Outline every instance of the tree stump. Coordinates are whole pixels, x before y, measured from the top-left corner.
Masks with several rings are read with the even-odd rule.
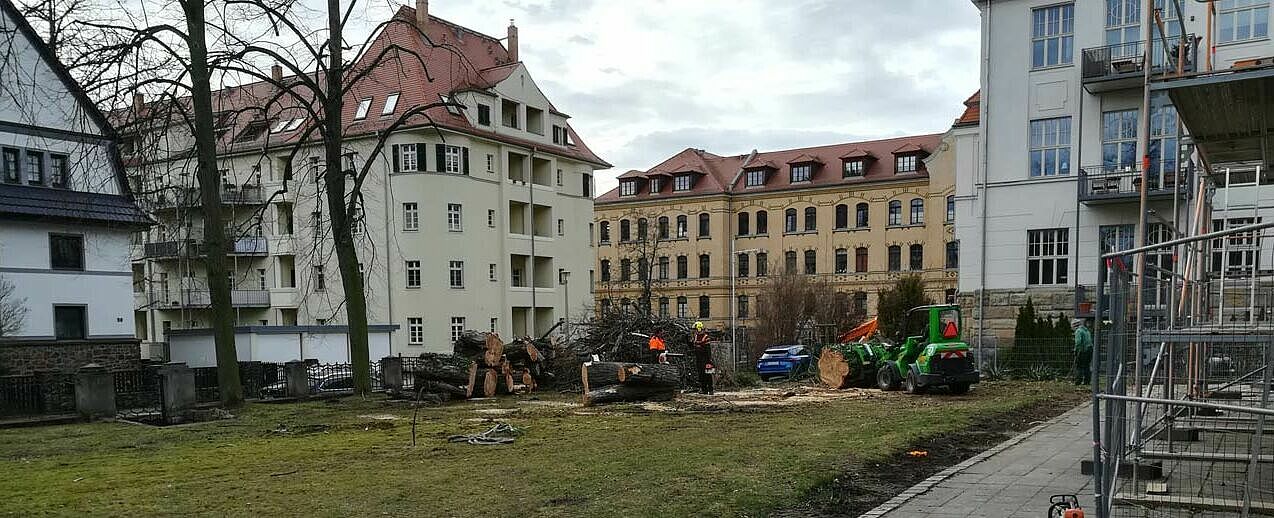
[[[466,390],[466,398],[481,397],[492,397],[497,393],[499,376],[495,369],[483,368],[479,368],[475,364],[471,381]]]
[[[848,387],[851,381],[852,368],[842,353],[829,347],[825,347],[820,355],[818,363],[819,377],[824,384],[834,389],[842,389]]]

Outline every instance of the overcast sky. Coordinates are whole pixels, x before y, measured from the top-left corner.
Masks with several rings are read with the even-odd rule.
[[[646,169],[688,146],[723,155],[818,145],[946,130],[963,108],[961,102],[978,87],[979,17],[970,0],[481,0],[430,0],[431,14],[493,36],[503,37],[511,17],[519,27],[521,60],[557,108],[572,116],[571,123],[588,145],[615,167],[598,175],[598,193],[613,188],[616,175],[631,169]],[[373,0],[364,16],[373,18],[390,3]]]

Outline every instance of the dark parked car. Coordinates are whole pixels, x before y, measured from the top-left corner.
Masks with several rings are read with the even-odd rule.
[[[309,381],[310,385],[309,394],[329,393],[353,390],[353,381],[351,373],[339,373],[318,377],[311,377]],[[266,397],[283,397],[287,395],[287,389],[286,382],[281,381],[262,388],[262,395]]]
[[[808,370],[812,361],[808,351],[804,345],[777,345],[766,349],[757,364],[757,370],[761,379],[765,381],[778,377],[791,378]]]

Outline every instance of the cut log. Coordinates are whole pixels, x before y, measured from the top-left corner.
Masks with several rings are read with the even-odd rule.
[[[487,333],[485,341],[485,351],[483,357],[486,366],[496,367],[501,365],[504,360],[504,345],[502,340],[495,333]]]
[[[581,380],[586,393],[594,389],[619,383],[619,372],[624,364],[612,362],[592,362],[581,365]]]
[[[520,380],[523,385],[527,386],[529,391],[535,391],[536,387],[536,383],[534,378],[531,374],[529,370],[523,370],[521,373]]]
[[[466,388],[466,397],[470,398],[477,397],[493,397],[498,392],[499,377],[496,369],[480,368],[476,368],[474,372],[474,381]]]
[[[516,393],[516,390],[514,382],[514,377],[510,371],[503,374],[502,379],[503,383],[504,393],[508,394],[512,394]]]
[[[666,364],[649,364],[627,363],[622,365],[618,375],[618,380],[621,384],[630,385],[641,385],[675,387],[679,384],[680,372],[675,366]]]
[[[483,354],[486,349],[486,334],[473,331],[464,331],[453,344],[453,352],[455,356],[460,356],[474,359]]]
[[[540,362],[543,358],[539,350],[531,341],[520,340],[505,345],[503,352],[506,358],[512,363],[527,365]]]
[[[841,352],[830,348],[824,348],[819,358],[818,367],[820,380],[830,388],[841,389],[848,387],[851,382],[852,369],[849,363]]]
[[[621,402],[658,401],[674,400],[676,389],[672,387],[657,386],[625,385],[620,384],[608,386],[584,393],[583,402],[584,406]]]
[[[444,394],[456,398],[466,398],[468,395],[468,391],[455,385],[440,381],[425,381],[416,387],[416,390],[426,393]]]
[[[406,368],[410,370],[410,374],[418,384],[423,380],[427,381],[431,380],[444,382],[455,385],[462,385],[467,384],[470,367],[474,364],[470,359],[457,356],[433,353],[423,353],[418,359],[414,359],[410,362],[404,361]]]

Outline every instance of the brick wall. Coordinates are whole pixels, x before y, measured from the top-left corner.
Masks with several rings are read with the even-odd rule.
[[[140,363],[140,345],[136,340],[102,343],[0,343],[0,373],[8,375],[24,375],[39,371],[73,371],[86,364],[93,363],[105,366],[108,370],[118,370],[134,368]]]

